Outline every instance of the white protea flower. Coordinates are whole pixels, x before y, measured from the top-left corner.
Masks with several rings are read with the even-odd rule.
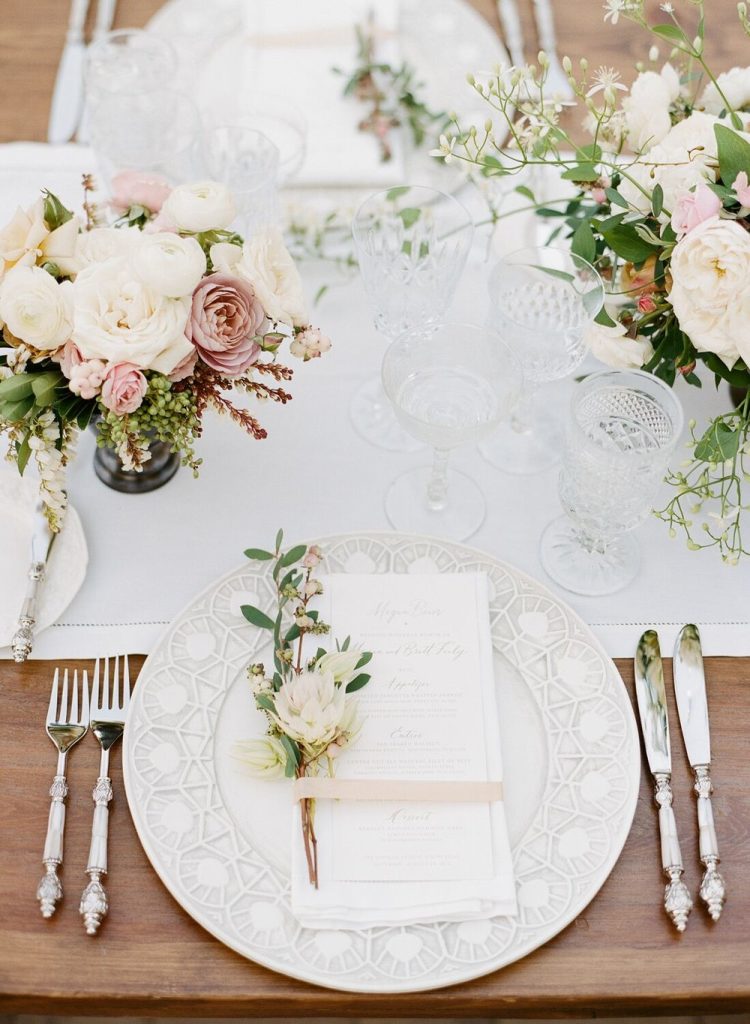
[[[350,648],[344,651],[332,651],[325,654],[316,662],[316,671],[332,673],[336,682],[345,688],[346,684],[354,677],[357,665],[362,655],[362,650]]]
[[[332,672],[312,670],[293,675],[283,683],[275,698],[272,715],[282,732],[297,742],[315,756],[337,737],[347,720],[348,710],[345,689],[337,685]]]
[[[271,736],[265,736],[261,738],[236,742],[232,750],[232,757],[238,769],[252,776],[268,779],[284,775],[287,755],[282,743],[278,738]]]

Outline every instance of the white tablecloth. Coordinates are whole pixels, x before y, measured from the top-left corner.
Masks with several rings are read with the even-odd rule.
[[[242,561],[244,548],[271,544],[277,528],[283,526],[289,540],[307,540],[344,531],[388,529],[382,498],[393,476],[425,460],[426,453],[399,455],[373,448],[356,435],[348,420],[348,398],[355,385],[378,370],[384,344],[374,330],[359,279],[352,283],[331,289],[317,308],[313,319],[334,339],[334,349],[323,359],[304,367],[296,362],[295,399],[285,409],[266,405],[258,411],[271,436],[255,443],[230,423],[212,417],[199,447],[205,462],[198,480],[182,469],[170,484],[152,494],[133,496],[114,493],[96,480],[92,466],[94,439],[88,432],[81,438],[78,457],[70,473],[70,492],[82,518],[89,545],[89,573],[81,590],[61,620],[37,637],[35,658],[85,657],[120,652],[147,652],[169,621],[198,591]],[[614,596],[593,599],[564,595],[592,627],[612,656],[630,656],[644,628],[658,627],[664,652],[669,654],[677,631],[686,621],[698,622],[707,654],[750,654],[750,561],[732,569],[723,565],[715,551],[690,553],[681,541],[669,541],[666,526],[654,519],[637,531],[642,548],[642,569],[633,584]],[[513,477],[492,469],[474,450],[458,452],[456,462],[482,482],[488,500],[488,519],[470,543],[545,580],[537,552],[541,530],[559,511],[555,469],[532,477]],[[69,203],[78,201],[80,172],[94,165],[89,152],[75,148],[12,143],[0,148],[0,222],[5,222],[18,203],[28,204],[38,187],[48,186]],[[485,315],[487,262],[477,246],[451,312],[452,319],[481,320]],[[728,406],[725,391],[716,394],[710,380],[701,392],[678,384],[688,416],[701,420]],[[310,296],[321,282],[335,277],[328,268],[303,267]]]

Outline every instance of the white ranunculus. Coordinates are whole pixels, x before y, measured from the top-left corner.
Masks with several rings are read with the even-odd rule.
[[[180,185],[174,188],[163,204],[161,214],[165,221],[175,226],[180,231],[199,232],[226,229],[236,217],[236,206],[232,194],[227,186],[221,183],[210,181],[203,181],[190,184]]]
[[[79,271],[92,264],[102,262],[112,257],[125,255],[141,242],[143,235],[138,227],[98,227],[81,233],[78,237],[76,249],[76,257]]]
[[[284,775],[286,759],[286,751],[278,738],[271,736],[235,742],[232,752],[232,757],[238,768],[253,776],[268,779]]]
[[[698,351],[716,353],[730,369],[739,357],[750,360],[750,337],[748,333],[750,318],[750,235],[734,221],[715,217],[704,221],[687,234],[674,249],[670,265],[672,284],[669,297],[682,330],[688,335]]]
[[[356,666],[362,655],[362,650],[349,648],[345,651],[332,651],[323,655],[316,663],[316,670],[323,672],[331,672],[336,682],[345,686],[354,676]]]
[[[738,111],[750,108],[750,67],[735,67],[730,70],[719,75],[717,81],[719,88],[712,82],[707,85],[700,98],[699,103],[709,114],[720,115],[726,108],[726,104],[719,91],[720,89],[733,109]]]
[[[69,282],[59,284],[47,271],[35,266],[17,265],[6,274],[0,284],[0,322],[4,322],[15,337],[40,350],[55,350],[70,339],[72,326],[71,305],[71,286]]]
[[[220,242],[212,245],[210,249],[210,256],[214,272],[218,272],[230,274],[234,274],[236,270],[236,266],[242,256],[242,247],[233,243],[225,242]]]
[[[348,716],[347,701],[344,687],[337,686],[332,671],[302,671],[285,681],[275,696],[273,716],[284,733],[312,751],[323,750],[337,735]]]
[[[242,256],[235,269],[237,273],[251,283],[268,317],[272,320],[292,326],[306,326],[308,319],[300,275],[295,263],[285,246],[280,231],[274,228],[267,228],[258,231],[251,240],[245,242]]]
[[[660,143],[654,146],[633,164],[625,168],[623,179],[618,189],[631,206],[645,214],[651,211],[651,195],[657,183],[662,186],[664,197],[664,211],[660,219],[667,222],[679,198],[701,182],[716,180],[716,168],[717,144],[713,129],[718,119],[701,112],[696,112],[674,126]]]
[[[109,363],[130,362],[142,370],[152,369],[167,374],[193,351],[193,346],[184,336],[190,305],[190,298],[171,299],[160,294],[136,274],[127,258],[115,257],[87,268],[78,275],[73,285],[74,317],[72,338],[83,356],[88,359],[101,359]]]
[[[186,295],[191,295],[206,271],[206,260],[203,250],[195,238],[190,237],[184,238],[171,232],[160,232],[145,235],[141,243],[133,252],[131,258],[133,267],[142,280],[160,294],[170,298],[179,298]]]
[[[653,71],[645,71],[638,75],[622,105],[625,115],[629,143],[632,149],[638,152],[646,152],[661,141],[669,132],[671,127],[670,106],[678,98],[680,89],[679,78],[674,68],[667,63],[660,73]]]
[[[618,369],[640,369],[653,355],[653,349],[648,339],[627,337],[627,328],[618,322],[613,326],[606,326],[592,322],[587,329],[586,341],[593,355],[607,366]]]

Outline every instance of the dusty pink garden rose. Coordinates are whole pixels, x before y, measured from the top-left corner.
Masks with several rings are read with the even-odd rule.
[[[747,173],[743,171],[736,176],[732,187],[734,190],[738,200],[743,207],[750,207],[750,184]]]
[[[168,181],[161,175],[131,170],[126,170],[116,174],[112,181],[112,194],[111,205],[115,210],[124,213],[132,206],[136,205],[141,206],[153,213],[158,213],[172,188]]]
[[[682,196],[677,203],[671,219],[672,227],[679,238],[687,234],[704,221],[712,217],[717,216],[722,207],[721,199],[706,185],[701,183],[697,185],[695,190]]]
[[[208,366],[228,376],[236,376],[247,370],[257,359],[261,347],[254,340],[264,322],[265,313],[251,285],[246,281],[225,273],[215,273],[203,279],[193,293],[191,310],[186,329],[186,336],[195,345],[199,355]]]
[[[114,365],[107,369],[102,386],[101,397],[103,404],[117,415],[122,416],[133,412],[140,407],[147,388],[147,382],[145,377],[138,367],[131,363],[123,362]]]
[[[84,359],[78,348],[73,341],[68,341],[55,354],[53,358],[59,365],[62,372],[66,378],[71,379],[74,368],[82,363]]]
[[[190,376],[194,371],[198,357],[198,351],[194,349],[180,362],[174,368],[168,375],[168,379],[174,383],[184,380]]]

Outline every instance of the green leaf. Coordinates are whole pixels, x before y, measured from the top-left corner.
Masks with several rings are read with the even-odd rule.
[[[346,692],[351,693],[355,692],[364,687],[370,680],[370,675],[366,674],[360,674],[350,681],[346,687]]]
[[[43,190],[44,197],[43,216],[49,230],[53,231],[68,221],[73,218],[73,213],[65,207],[56,195],[47,190]]]
[[[41,407],[50,406],[55,400],[56,396],[55,392],[57,387],[63,384],[67,393],[67,389],[63,375],[56,371],[43,372],[32,377],[32,388],[35,399],[35,404]]]
[[[388,190],[386,194],[386,199],[389,201],[394,201],[410,191],[410,186],[397,186]]]
[[[406,207],[397,212],[397,216],[401,219],[404,226],[407,229],[411,227],[420,219],[422,212],[419,208]]]
[[[590,225],[587,221],[582,221],[575,230],[571,242],[571,252],[591,264],[596,260],[596,241]]]
[[[744,170],[750,176],[750,145],[733,130],[723,125],[715,124],[714,130],[718,146],[718,155],[721,178],[725,185],[732,186],[738,174]]]
[[[274,554],[263,549],[255,548],[249,548],[244,551],[244,555],[249,559],[261,561],[270,560],[274,558]]]
[[[515,188],[515,192],[529,199],[533,203],[537,202],[534,193],[528,186],[524,185],[520,185]]]
[[[297,768],[301,761],[301,756],[298,745],[285,734],[281,734],[279,739],[287,754],[287,759],[285,769],[285,773],[286,777],[294,777]]]
[[[615,188],[609,187],[605,189],[605,193],[610,202],[614,206],[618,206],[629,210],[629,203]]]
[[[662,38],[674,42],[686,43],[686,38],[683,31],[676,26],[668,23],[666,24],[658,24],[650,27],[652,32]]]
[[[662,186],[658,183],[657,183],[652,193],[652,208],[654,216],[658,218],[663,209],[664,194]]]
[[[657,250],[638,235],[633,224],[622,223],[601,232],[608,246],[624,259],[634,263],[642,263]]]
[[[275,707],[273,699],[267,694],[256,694],[255,699],[256,706],[260,709],[266,711],[274,711]]]
[[[23,475],[31,453],[31,449],[29,443],[29,433],[27,433],[17,448],[16,461],[17,467],[20,475]]]
[[[275,551],[279,553],[283,539],[283,529],[279,529],[276,536],[275,545]]]
[[[15,402],[4,402],[0,403],[0,420],[5,420],[11,423],[17,423],[24,419],[29,412],[34,408],[35,401],[32,394],[25,398]]]
[[[743,431],[734,429],[720,418],[713,421],[695,448],[694,455],[696,459],[707,462],[719,463],[733,458],[737,454],[742,437]]]
[[[256,607],[249,605],[242,605],[241,611],[246,620],[257,627],[273,631],[274,627],[274,621],[266,614]]]
[[[77,415],[76,420],[79,430],[83,430],[87,429],[96,409],[96,402],[91,402]]]
[[[300,561],[304,556],[307,550],[307,546],[303,544],[290,548],[283,556],[280,561],[281,567],[287,567]]]
[[[700,352],[699,357],[712,372],[717,376],[733,385],[740,387],[750,387],[750,371],[740,359],[730,370],[723,361],[715,353]]]
[[[23,373],[24,374],[15,374],[0,381],[0,402],[17,402],[22,400],[33,394],[33,380],[32,375]]]
[[[355,671],[363,667],[369,663],[372,659],[373,655],[369,652],[364,652],[355,666]]]
[[[290,628],[285,635],[285,639],[286,643],[291,643],[298,639],[301,634],[300,627],[295,623]]]
[[[561,175],[561,179],[577,182],[590,182],[598,180],[600,176],[600,172],[596,165],[589,163],[582,163],[567,169]]]
[[[605,306],[602,307],[596,317],[594,318],[596,323],[602,326],[607,326],[611,327],[615,326],[615,322],[607,311]]]

